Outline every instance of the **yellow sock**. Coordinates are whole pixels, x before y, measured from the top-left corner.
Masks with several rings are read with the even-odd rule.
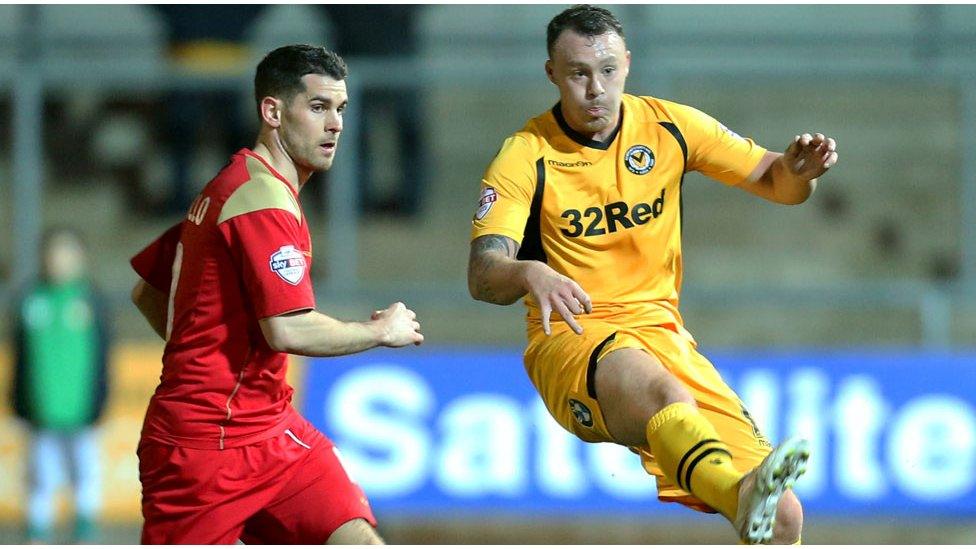
[[[646,426],[646,435],[650,449],[667,478],[676,485],[700,499],[732,521],[736,518],[738,499],[738,483],[744,475],[732,466],[731,455],[726,445],[720,441],[714,428],[692,405],[678,402],[667,406],[653,416]]]

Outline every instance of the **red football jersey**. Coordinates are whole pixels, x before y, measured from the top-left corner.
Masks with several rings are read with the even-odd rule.
[[[293,390],[285,381],[287,354],[269,348],[257,320],[316,307],[310,278],[311,244],[307,224],[294,189],[255,152],[242,148],[195,199],[186,218],[130,260],[133,267],[145,281],[168,295],[167,340],[160,383],[151,399],[143,427],[143,439],[199,449],[218,449],[240,446],[275,436],[295,411],[290,404]]]

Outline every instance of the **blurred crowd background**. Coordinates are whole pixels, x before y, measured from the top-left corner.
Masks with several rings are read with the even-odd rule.
[[[252,92],[253,69],[267,50],[303,41],[332,47],[348,61],[350,106],[334,170],[315,176],[301,194],[316,250],[315,276],[320,308],[331,315],[352,320],[399,299],[419,313],[429,346],[477,352],[518,351],[523,343],[523,307],[495,307],[470,300],[465,280],[470,220],[477,205],[480,177],[504,138],[558,99],[544,73],[546,24],[563,5],[278,5],[272,6],[0,5],[0,305],[0,329],[13,334],[17,316],[10,308],[41,273],[44,230],[52,226],[72,227],[83,240],[88,275],[100,292],[111,339],[106,409],[99,422],[103,500],[97,540],[136,543],[139,517],[134,448],[145,407],[158,375],[161,344],[128,301],[135,278],[127,259],[184,215],[191,199],[238,148],[252,146],[257,124]],[[918,367],[899,370],[895,394],[918,379],[971,388],[976,364],[976,7],[959,5],[831,6],[622,5],[609,7],[624,24],[632,65],[627,90],[692,105],[772,150],[782,150],[798,132],[819,131],[836,138],[841,158],[806,205],[777,207],[694,174],[683,185],[685,275],[682,306],[686,323],[705,351],[799,353],[811,362],[836,352],[889,353]],[[654,515],[665,506],[649,501],[631,506],[636,517],[544,508],[477,519],[478,503],[434,506],[424,520],[375,501],[383,532],[392,542],[729,542],[720,520],[692,528],[690,513]],[[927,520],[913,525],[859,508],[853,515],[838,507],[809,518],[812,542],[975,542],[976,479],[961,479],[951,498],[932,507],[916,500]],[[4,400],[0,414],[0,543],[23,541],[28,495],[30,431]],[[932,428],[953,435],[954,468],[976,470],[976,394],[954,396],[960,422]],[[6,399],[12,380],[8,337],[0,345],[0,386]],[[294,381],[302,399],[306,370],[328,366],[297,362]],[[59,518],[76,506],[64,492],[56,498]],[[885,388],[884,364],[866,374]],[[537,513],[552,527],[537,527]]]

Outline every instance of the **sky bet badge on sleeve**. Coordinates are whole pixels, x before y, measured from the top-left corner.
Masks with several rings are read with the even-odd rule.
[[[302,279],[306,270],[306,262],[303,253],[295,249],[294,245],[287,245],[282,247],[270,257],[270,266],[272,270],[288,283],[292,285],[297,285]]]
[[[484,218],[490,210],[493,204],[497,199],[497,194],[494,188],[489,186],[484,188],[480,197],[477,211],[475,217],[478,221]]]

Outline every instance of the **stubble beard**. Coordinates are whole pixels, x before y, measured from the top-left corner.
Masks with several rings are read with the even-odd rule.
[[[320,156],[321,153],[317,144],[314,149],[315,157],[316,162],[314,166],[314,171],[319,172],[326,171],[330,169],[335,159],[336,149],[333,149],[332,155],[327,157]]]
[[[333,164],[335,151],[332,157],[323,157],[319,149],[318,145],[312,145],[304,151],[301,159],[296,158],[296,163],[300,163],[302,168],[308,170],[313,173],[323,172],[329,170]]]

